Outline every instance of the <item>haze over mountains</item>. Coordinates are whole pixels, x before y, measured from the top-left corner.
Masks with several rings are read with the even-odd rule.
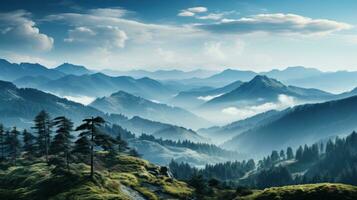
[[[215,72],[200,70],[188,72],[176,71],[161,71],[151,72],[143,71],[127,72],[135,74],[135,78],[128,76],[112,76],[90,70],[82,66],[66,63],[52,69],[36,64],[23,63],[19,64],[12,64],[2,59],[0,65],[1,79],[12,81],[19,87],[29,87],[37,89],[22,89],[9,82],[1,82],[1,97],[2,105],[1,112],[5,124],[17,123],[22,126],[29,127],[34,113],[46,108],[52,115],[67,115],[75,120],[91,115],[100,115],[136,134],[146,133],[156,137],[175,141],[182,140],[189,140],[197,142],[213,142],[217,144],[225,142],[222,147],[259,155],[276,148],[283,148],[287,145],[291,145],[291,141],[298,141],[297,144],[318,140],[342,134],[351,130],[355,127],[352,122],[354,119],[353,96],[357,94],[356,89],[349,91],[357,85],[349,85],[355,72],[344,72],[326,73],[312,68],[296,67],[290,67],[284,70],[274,70],[262,73],[229,69],[212,75]],[[317,79],[324,77],[336,78],[338,87],[345,85],[345,92],[338,94],[334,94],[315,88],[305,88],[298,84],[292,86],[285,83],[296,82],[300,80]],[[89,97],[94,100],[87,106],[58,97],[53,94],[68,98],[73,97]],[[277,141],[267,143],[256,148],[259,142],[257,138]],[[323,124],[332,122],[339,125],[332,127]],[[287,128],[292,135],[282,137]],[[341,74],[345,74],[348,80],[340,80]],[[331,121],[324,118],[327,112],[330,116]],[[307,116],[311,117],[316,116],[306,123]],[[327,132],[319,136],[318,132]],[[343,118],[339,123],[338,118]],[[326,101],[334,101],[322,104]],[[307,103],[311,105],[302,105]]]
[[[182,126],[186,126],[196,128],[206,126],[210,123],[203,119],[188,111],[178,107],[171,106],[165,105],[167,104],[158,103],[145,99],[141,97],[135,96],[123,91],[118,92],[114,93],[107,97],[98,98],[89,105],[105,112],[110,113],[124,114],[130,117],[133,116],[140,116],[146,118],[168,123],[175,124]]]

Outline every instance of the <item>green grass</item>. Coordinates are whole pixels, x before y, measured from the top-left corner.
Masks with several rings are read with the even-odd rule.
[[[193,190],[184,183],[160,174],[160,167],[159,167],[139,158],[123,155],[111,159],[111,166],[108,170],[105,166],[98,166],[95,175],[94,180],[90,180],[89,176],[89,166],[84,164],[71,164],[71,175],[63,176],[57,176],[51,173],[52,167],[48,166],[41,160],[34,162],[21,162],[16,166],[10,167],[5,170],[0,170],[0,200],[22,200],[33,199],[40,200],[44,199],[55,200],[125,200],[130,199],[121,190],[121,184],[139,192],[144,197],[151,200],[164,199],[167,197],[185,199],[192,196]]]
[[[318,184],[297,185],[278,187],[274,187],[263,190],[256,191],[251,195],[243,197],[238,197],[235,199],[248,200],[314,200],[318,199],[323,200],[353,200],[357,199],[357,187],[349,185],[341,184],[322,183]]]

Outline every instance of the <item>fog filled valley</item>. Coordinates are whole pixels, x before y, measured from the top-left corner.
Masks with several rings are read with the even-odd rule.
[[[346,184],[356,185],[357,175],[356,160],[357,136],[354,131],[357,127],[357,89],[357,79],[341,78],[341,72],[322,72],[314,68],[294,67],[261,73],[229,69],[219,72],[200,70],[186,72],[177,70],[157,71],[92,71],[83,66],[66,63],[54,68],[31,63],[11,63],[3,58],[0,62],[0,117],[1,163],[0,194],[6,199],[13,199],[18,195],[23,199],[45,199],[50,196],[56,199],[68,198],[72,195],[85,195],[80,187],[89,187],[99,196],[88,199],[106,199],[106,194],[120,199],[127,195],[132,199],[158,199],[174,198],[185,199],[196,195],[196,198],[251,198],[255,195],[275,195],[264,189],[265,194],[258,190],[275,186],[287,186],[280,192],[294,195],[295,188],[286,185],[306,184],[304,189],[320,195],[317,190],[334,190],[356,197],[357,189]],[[339,93],[325,86],[323,81],[318,86],[315,80],[325,80],[324,76],[338,80]],[[43,184],[60,184],[64,184],[62,188],[49,194]],[[84,178],[89,164],[99,171],[91,173],[94,185]],[[69,191],[66,176],[73,182],[84,182]],[[118,195],[109,184],[121,184]],[[354,76],[357,72],[343,72],[345,77]],[[35,176],[26,181],[23,176]],[[166,177],[161,181],[152,178]],[[137,167],[144,171],[134,171]],[[326,182],[331,184],[315,185]],[[21,191],[16,184],[21,184]]]

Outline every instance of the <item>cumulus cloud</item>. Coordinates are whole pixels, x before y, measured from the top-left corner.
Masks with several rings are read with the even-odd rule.
[[[0,46],[7,48],[20,50],[19,46],[20,47],[31,50],[46,51],[51,50],[53,46],[54,40],[53,38],[48,36],[45,34],[41,33],[35,22],[30,19],[31,13],[23,10],[18,10],[16,11],[4,13],[0,13]]]
[[[111,15],[101,12],[89,10],[91,11],[84,13],[63,13],[52,15],[47,16],[45,19],[46,21],[55,22],[57,21],[64,22],[71,26],[78,27],[85,27],[90,29],[95,32],[97,28],[106,27],[112,27],[112,33],[115,29],[119,29],[126,33],[128,38],[134,42],[142,43],[155,42],[160,42],[165,38],[172,40],[172,36],[175,35],[178,40],[179,36],[184,34],[191,37],[198,32],[203,32],[198,30],[191,27],[182,27],[170,25],[152,24],[148,23],[144,23],[137,21]]]
[[[208,11],[209,10],[205,7],[192,7],[190,8],[189,8],[182,10],[178,13],[178,16],[185,17],[191,17],[196,15],[196,13],[203,13]]]
[[[225,19],[218,23],[210,24],[205,24],[197,25],[197,29],[198,28],[212,32],[224,33],[237,34],[258,32],[279,33],[288,33],[311,34],[325,34],[333,32],[352,28],[352,25],[345,23],[324,19],[314,19],[294,14],[289,14],[277,13],[275,14],[263,14],[255,15],[238,19]]]
[[[128,38],[125,32],[121,30],[117,27],[107,26],[100,26],[98,27],[91,28],[85,27],[76,27],[75,29],[69,30],[69,37],[65,38],[65,42],[76,42],[85,43],[86,45],[90,45],[99,46],[105,48],[123,48],[125,47],[125,43]]]

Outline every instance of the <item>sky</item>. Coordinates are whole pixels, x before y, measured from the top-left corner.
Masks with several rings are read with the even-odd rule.
[[[36,62],[49,67],[54,67],[64,62],[74,63],[98,70],[106,69],[119,70],[144,69],[148,70],[167,69],[177,69],[187,71],[196,69],[221,70],[228,68],[261,71],[267,71],[271,69],[281,69],[291,66],[299,66],[314,67],[324,71],[333,71],[342,70],[357,71],[356,55],[357,51],[357,1],[353,0],[270,0],[226,0],[222,1],[210,0],[90,0],[0,0],[0,57],[15,62]]]

